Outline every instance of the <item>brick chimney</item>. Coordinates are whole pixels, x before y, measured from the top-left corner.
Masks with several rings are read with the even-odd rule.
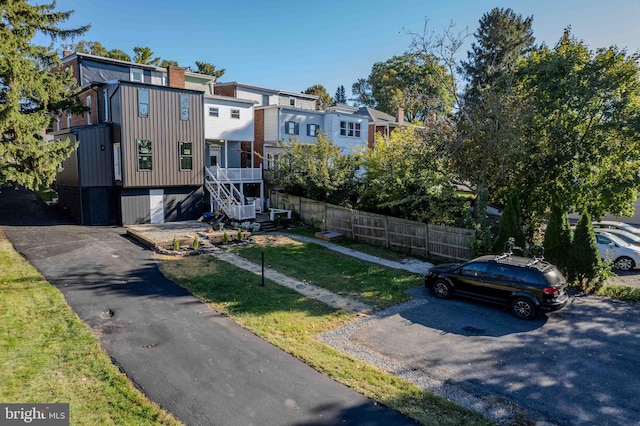
[[[167,68],[168,80],[168,86],[176,88],[185,88],[185,71],[182,67],[170,66]]]
[[[395,118],[397,123],[401,125],[405,124],[404,123],[404,109],[400,107],[398,107],[396,112],[396,116]]]
[[[63,50],[62,55],[63,53],[63,58],[65,58],[71,55],[72,55],[73,52],[69,51],[71,50]]]

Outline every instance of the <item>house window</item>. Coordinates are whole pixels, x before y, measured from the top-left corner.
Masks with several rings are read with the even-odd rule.
[[[189,120],[189,97],[186,95],[181,95],[180,98],[180,109],[181,111],[180,116],[181,120]]]
[[[299,133],[299,126],[297,122],[289,121],[285,123],[285,134],[296,135],[300,134]]]
[[[181,171],[188,170],[192,170],[193,160],[193,150],[192,152],[193,142],[179,142],[180,169]]]
[[[231,118],[234,119],[239,119],[240,117],[240,110],[238,109],[231,109]]]
[[[87,124],[90,125],[92,124],[92,101],[91,96],[88,96],[86,99],[86,107],[88,108],[87,115]]]
[[[135,82],[143,82],[143,71],[139,69],[135,68],[130,68],[130,81]]]
[[[262,105],[264,106],[268,106],[269,104],[269,95],[262,95]]]
[[[357,123],[341,121],[340,124],[340,136],[356,137],[360,137],[361,133],[361,127],[360,123]]]
[[[113,145],[114,171],[114,179],[116,180],[120,180],[122,179],[121,174],[121,152],[120,148],[121,144],[119,143],[114,143]]]
[[[319,127],[317,124],[307,124],[307,136],[316,137]]]
[[[290,106],[295,107],[296,105],[296,99],[294,98],[290,98],[289,101]]]
[[[214,117],[219,117],[219,108],[217,107],[209,107],[209,116]]]
[[[146,90],[138,90],[139,112],[139,116],[144,117],[148,117],[149,115],[149,92]]]
[[[142,171],[145,170],[152,170],[152,142],[149,140],[137,140],[138,166],[138,170]]]
[[[102,91],[104,106],[103,104],[104,117],[104,121],[107,122],[109,121],[109,102],[108,93],[107,89],[103,89]]]

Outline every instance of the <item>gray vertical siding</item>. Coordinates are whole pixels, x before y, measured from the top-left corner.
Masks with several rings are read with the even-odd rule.
[[[62,162],[62,170],[57,173],[56,178],[57,185],[66,185],[77,186],[79,185],[78,164],[78,150],[76,149],[69,157]],[[67,133],[55,136],[55,140],[62,140],[69,139],[70,144],[75,143],[76,139],[75,135],[71,133]]]
[[[139,189],[122,189],[121,198],[121,219],[123,225],[150,223],[150,207],[149,190],[147,189],[141,188]]]
[[[119,130],[122,144],[123,187],[131,187],[203,186],[204,150],[203,93],[167,87],[151,86],[128,83],[121,83],[119,96],[120,106]],[[153,171],[138,171],[137,139],[151,140],[153,144]],[[193,142],[193,171],[181,171],[180,166],[178,144],[181,141]],[[149,94],[149,117],[138,116],[138,90],[147,90]],[[189,120],[180,120],[180,95],[187,95],[189,99],[190,113]]]
[[[164,189],[163,200],[165,222],[189,220],[193,220],[200,217],[204,208],[204,193],[202,187],[175,187]],[[130,188],[126,189],[122,189],[121,200],[122,225],[126,225],[137,224],[150,222],[150,205],[149,188]]]
[[[103,125],[95,125],[83,127],[75,130],[79,142],[78,153],[78,163],[80,174],[80,184],[82,187],[95,186],[111,186],[114,184],[113,163],[113,152],[112,145],[110,141],[110,127],[107,123]]]

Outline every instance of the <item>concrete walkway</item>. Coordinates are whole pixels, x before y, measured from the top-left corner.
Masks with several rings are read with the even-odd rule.
[[[335,293],[323,288],[301,281],[269,268],[265,268],[264,274],[266,278],[280,285],[296,291],[305,296],[322,302],[334,308],[362,314],[371,314],[376,309],[372,306]],[[353,250],[319,239],[306,237],[287,233],[283,235],[294,240],[321,245],[331,250],[369,262],[392,268],[425,275],[432,264],[415,260],[407,263],[396,262]],[[210,253],[215,257],[242,269],[261,275],[263,267],[228,251],[217,251]]]
[[[265,277],[279,285],[292,289],[307,297],[320,301],[334,308],[357,313],[368,314],[373,312],[374,308],[367,304],[342,296],[330,291],[303,281],[301,281],[269,268],[265,268]],[[215,257],[242,269],[261,275],[262,271],[261,265],[256,264],[231,252],[224,251],[210,253]]]

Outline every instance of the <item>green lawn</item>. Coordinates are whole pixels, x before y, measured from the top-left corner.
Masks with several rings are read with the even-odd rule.
[[[416,386],[323,344],[316,339],[317,334],[343,326],[355,318],[355,314],[333,309],[322,303],[305,297],[296,292],[266,280],[265,287],[261,287],[261,277],[218,260],[211,256],[204,255],[182,258],[164,257],[160,266],[166,275],[203,300],[209,302],[212,307],[263,338],[295,356],[319,371],[371,398],[402,413],[426,425],[490,425],[490,421],[478,414],[460,407],[447,400],[424,391]],[[363,295],[362,299],[379,306],[385,306],[408,299],[402,290],[419,284],[419,277],[368,265],[354,259],[344,257],[312,244],[287,243],[273,246],[260,246],[240,250],[241,255],[255,259],[264,250],[270,267],[291,275],[311,274],[313,284],[347,293]],[[367,285],[365,290],[357,285]]]
[[[316,244],[298,242],[282,236],[275,245],[271,236],[256,236],[254,245],[247,246],[233,249],[236,253],[256,263],[260,263],[264,251],[265,264],[278,271],[288,275],[380,308],[392,306],[410,299],[406,290],[423,284],[423,276],[390,269],[343,255]]]
[[[71,311],[60,292],[46,281],[34,268],[15,251],[8,240],[0,232],[0,400],[4,403],[70,403],[70,424],[75,425],[152,425],[156,424],[177,425],[181,423],[146,399],[111,362],[109,357],[102,351],[90,329]]]

